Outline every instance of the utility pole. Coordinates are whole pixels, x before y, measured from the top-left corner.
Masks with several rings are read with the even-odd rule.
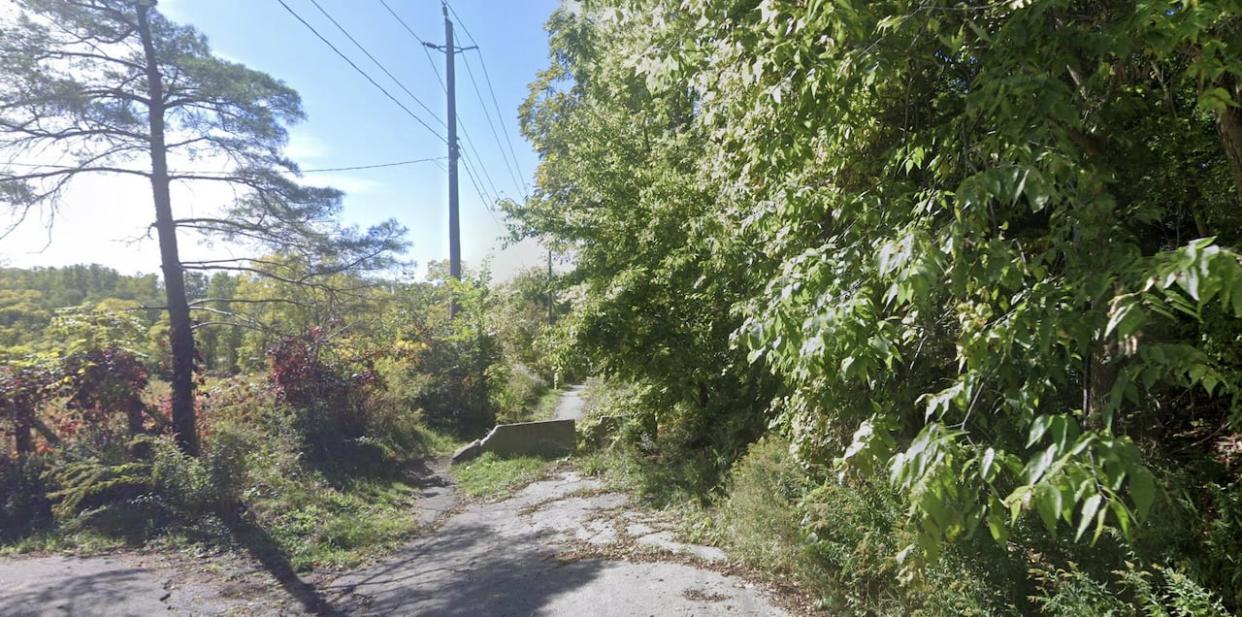
[[[473,46],[461,48],[454,46],[453,24],[449,17],[449,11],[446,3],[441,3],[445,24],[445,46],[440,46],[429,43],[424,43],[427,47],[443,51],[446,57],[446,84],[448,143],[448,174],[449,240],[450,274],[453,279],[460,281],[462,272],[461,263],[458,176],[459,143],[457,137],[457,128],[455,90],[455,55],[460,52],[477,48]],[[450,318],[454,317],[459,310],[455,297],[450,301]]]
[[[548,271],[547,275],[548,295],[548,315],[547,317],[549,325],[554,324],[554,300],[553,277],[553,256],[551,248],[548,249]]]

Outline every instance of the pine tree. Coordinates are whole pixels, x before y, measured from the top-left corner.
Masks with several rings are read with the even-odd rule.
[[[193,28],[172,23],[157,11],[154,0],[19,0],[17,17],[0,27],[0,150],[11,163],[0,170],[0,202],[12,206],[17,223],[45,209],[58,209],[63,193],[79,175],[101,173],[139,176],[150,180],[171,333],[173,422],[179,445],[188,453],[198,452],[194,410],[194,324],[186,289],[186,271],[226,270],[289,278],[251,258],[189,262],[181,259],[178,242],[186,233],[211,236],[298,256],[301,263],[316,264],[292,278],[296,283],[316,285],[316,278],[347,270],[382,267],[391,262],[391,253],[402,248],[402,229],[391,220],[364,233],[335,223],[342,193],[332,188],[305,187],[291,179],[299,168],[281,153],[288,137],[285,126],[304,118],[298,93],[271,76],[213,56],[204,37]],[[230,186],[238,198],[220,216],[176,218],[170,187],[173,182],[215,183]],[[173,165],[192,160],[216,162],[229,170],[220,174],[177,170]],[[13,161],[35,165],[13,172]],[[59,156],[55,163],[45,163],[47,153]]]

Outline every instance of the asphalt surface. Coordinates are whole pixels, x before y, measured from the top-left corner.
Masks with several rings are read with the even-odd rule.
[[[174,555],[120,553],[111,555],[84,557],[57,555],[0,559],[0,615],[7,617],[145,617],[155,615],[197,616],[214,615],[304,615],[303,605],[293,594],[287,593],[278,581],[256,564],[244,559],[222,556],[199,559]]]
[[[239,556],[220,555],[200,558],[152,554],[119,554],[93,557],[51,556],[0,558],[0,614],[4,617],[198,615],[361,615],[599,617],[773,617],[786,615],[758,587],[723,573],[727,557],[718,549],[679,542],[669,522],[632,504],[628,495],[608,491],[601,483],[565,468],[504,498],[491,501],[465,501],[458,496],[440,467],[432,466],[421,488],[421,498],[412,512],[428,529],[404,548],[371,565],[345,573],[272,576],[273,568]],[[556,418],[582,417],[581,387],[566,393],[556,411]]]
[[[585,411],[585,402],[581,395],[585,389],[585,385],[575,385],[563,394],[555,410],[554,419],[559,420],[573,419],[576,420],[582,419]]]
[[[437,531],[419,539],[389,560],[324,583],[319,589],[346,615],[373,615],[597,617],[665,616],[750,617],[786,615],[751,584],[716,572],[712,565],[725,557],[715,549],[678,543],[664,524],[646,514],[628,509],[628,496],[604,491],[599,482],[566,470],[549,479],[532,484],[505,500],[472,504],[447,519]],[[636,555],[634,560],[614,559],[612,554]]]

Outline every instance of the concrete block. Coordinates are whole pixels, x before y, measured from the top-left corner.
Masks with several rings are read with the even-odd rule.
[[[482,444],[482,439],[471,442],[459,449],[453,454],[451,459],[453,464],[459,464],[478,457],[483,453]]]
[[[497,425],[487,436],[460,449],[453,457],[453,463],[460,463],[477,457],[487,451],[503,457],[528,455],[533,456],[559,456],[573,453],[576,449],[577,443],[576,424],[574,420],[552,420],[548,421]]]

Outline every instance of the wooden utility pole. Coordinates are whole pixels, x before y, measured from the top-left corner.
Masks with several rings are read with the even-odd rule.
[[[460,48],[454,46],[454,37],[453,24],[449,17],[449,11],[446,3],[442,3],[445,26],[445,45],[440,46],[429,43],[423,43],[428,47],[444,51],[446,58],[446,90],[448,137],[448,184],[450,276],[455,280],[460,280],[462,271],[461,264],[459,205],[458,174],[459,145],[457,137],[457,128],[455,90],[455,57],[456,53],[475,48],[475,46]],[[450,317],[455,316],[458,311],[458,306],[455,298],[450,302]]]
[[[447,5],[442,5],[445,27],[446,79],[446,88],[448,131],[449,225],[450,241],[449,245],[450,257],[450,274],[455,279],[461,279],[459,209],[458,170],[458,153],[455,87],[455,57],[453,24],[449,17]],[[455,302],[452,312],[456,312]]]

